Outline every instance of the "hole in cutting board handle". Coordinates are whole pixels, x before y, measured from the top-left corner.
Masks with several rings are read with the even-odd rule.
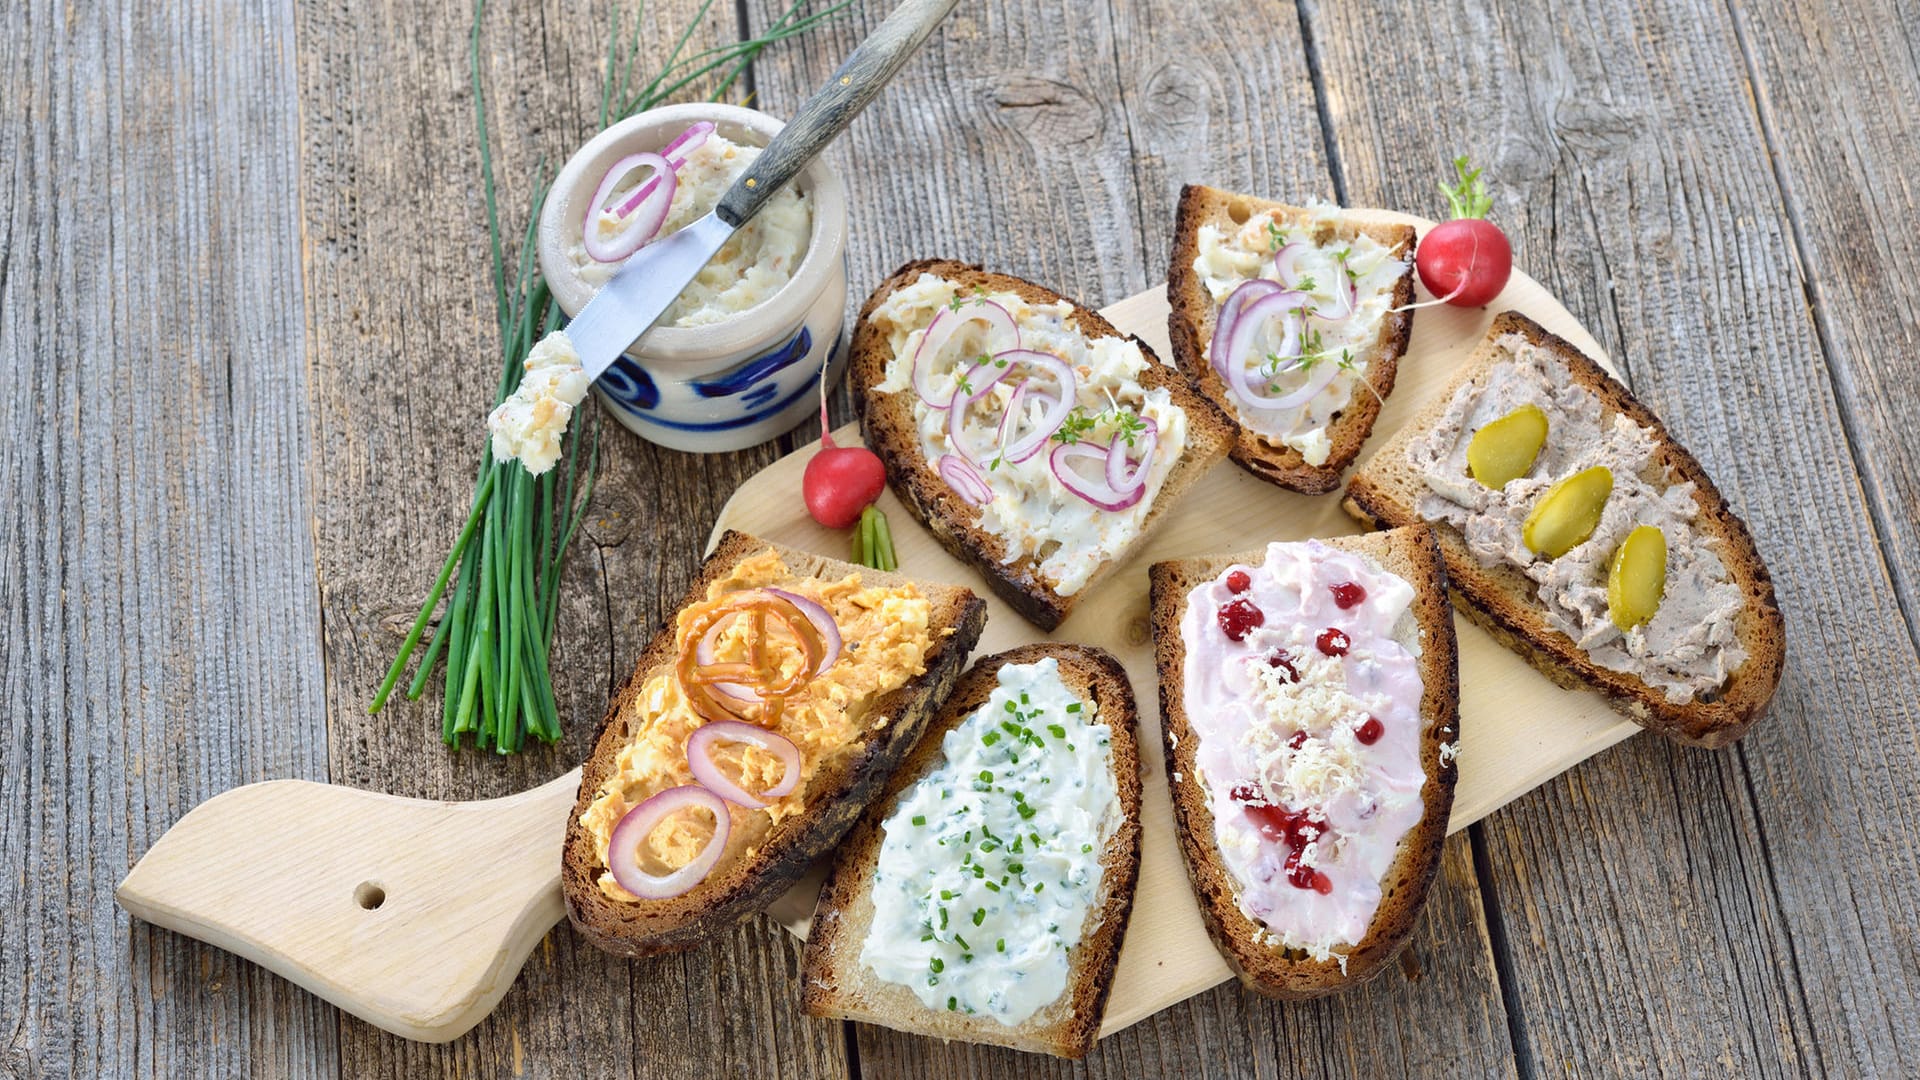
[[[362,909],[370,911],[380,908],[386,900],[386,893],[381,886],[372,881],[365,881],[355,888],[354,895],[354,900]]]

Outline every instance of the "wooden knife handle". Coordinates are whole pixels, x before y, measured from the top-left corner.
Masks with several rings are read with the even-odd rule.
[[[954,7],[958,0],[904,0],[841,65],[825,86],[814,93],[719,201],[715,212],[727,225],[738,228],[755,215],[775,192],[791,180],[866,107]]]

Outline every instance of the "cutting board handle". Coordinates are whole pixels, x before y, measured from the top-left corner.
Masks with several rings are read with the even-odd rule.
[[[459,803],[411,799],[299,780],[264,781],[225,792],[193,809],[159,839],[116,889],[117,902],[135,917],[202,939],[257,962],[370,1023],[411,1039],[442,1043],[464,1034],[489,1012],[508,989],[530,951],[565,913],[559,884],[564,831],[581,779],[577,769],[537,788],[501,799]]]

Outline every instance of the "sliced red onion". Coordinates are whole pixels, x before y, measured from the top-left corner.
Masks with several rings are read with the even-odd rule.
[[[1357,286],[1353,278],[1347,271],[1344,265],[1337,264],[1334,273],[1336,280],[1333,292],[1343,301],[1343,308],[1337,311],[1322,310],[1317,307],[1310,312],[1312,317],[1324,323],[1335,324],[1346,321],[1353,315],[1357,307]]]
[[[624,259],[653,238],[666,218],[677,182],[673,164],[658,153],[637,153],[621,159],[607,172],[588,207],[583,224],[583,246],[590,256],[599,262],[616,262]],[[623,229],[610,241],[601,240],[596,221],[620,180],[639,168],[651,168],[659,182],[650,197],[645,199],[623,218]]]
[[[1309,372],[1307,381],[1300,387],[1284,395],[1266,400],[1262,407],[1275,410],[1299,407],[1309,402],[1330,384],[1338,374],[1338,367],[1332,360],[1322,357]]]
[[[1105,474],[1108,487],[1117,492],[1131,492],[1143,487],[1157,443],[1157,424],[1153,419],[1143,417],[1144,431],[1137,437],[1140,456],[1137,465],[1130,466],[1127,453],[1128,447],[1124,440],[1116,437],[1111,443],[1106,460]]]
[[[1285,290],[1280,283],[1263,279],[1252,279],[1241,283],[1223,302],[1216,320],[1216,327],[1209,350],[1216,366],[1220,363],[1246,305],[1258,299]]]
[[[1005,456],[1009,461],[1020,462],[1034,455],[1066,418],[1076,399],[1077,385],[1071,364],[1052,354],[1033,350],[1014,349],[1000,352],[968,371],[965,377],[970,390],[963,400],[956,397],[949,410],[947,430],[950,447],[974,465],[982,464],[987,455],[967,443],[964,436],[964,423],[967,409],[985,398],[992,387],[1008,376],[1018,364],[1051,375],[1061,391],[1034,430],[1021,437]],[[1011,401],[1000,422],[1002,435],[1007,431],[1007,421],[1015,411]]]
[[[928,326],[916,351],[913,362],[913,380],[916,391],[922,400],[935,409],[946,409],[952,401],[952,391],[944,398],[937,397],[931,389],[932,366],[940,351],[967,322],[977,320],[987,323],[989,330],[988,346],[994,345],[993,334],[997,331],[1012,340],[1011,348],[1019,348],[1020,337],[1017,325],[1009,312],[999,304],[983,298],[964,301],[959,309],[942,308]],[[989,355],[997,350],[990,347],[985,350]]]
[[[1298,261],[1310,247],[1305,241],[1296,240],[1283,245],[1274,256],[1274,267],[1277,279],[1288,289],[1298,288]]]
[[[785,600],[794,605],[813,625],[824,641],[823,655],[813,671],[814,678],[824,674],[836,661],[842,649],[842,638],[836,621],[827,608],[815,601],[795,593],[776,588],[767,588],[766,592]]]
[[[687,740],[688,762],[694,778],[707,789],[727,801],[748,809],[764,809],[770,800],[784,797],[797,787],[802,771],[802,756],[798,747],[788,738],[753,724],[737,721],[712,721],[698,728]],[[713,761],[712,748],[719,742],[744,743],[779,756],[785,767],[781,782],[758,795],[749,792],[725,776]]]
[[[977,507],[983,507],[992,502],[994,497],[991,487],[973,464],[955,453],[941,456],[937,464],[939,474],[963,501]]]
[[[1274,294],[1256,301],[1247,308],[1225,352],[1214,357],[1214,365],[1232,393],[1245,407],[1255,410],[1269,410],[1282,407],[1274,404],[1274,399],[1256,389],[1250,381],[1252,375],[1249,366],[1251,347],[1260,326],[1276,314],[1284,320],[1284,338],[1276,355],[1284,361],[1298,358],[1302,328],[1298,310],[1306,294],[1288,291]]]
[[[729,810],[720,796],[700,785],[685,785],[657,793],[629,811],[614,828],[609,840],[608,865],[617,883],[630,893],[643,899],[659,900],[680,896],[693,888],[709,874],[722,856],[730,830]],[[707,809],[715,818],[715,832],[701,852],[687,864],[664,876],[649,875],[639,864],[638,853],[641,845],[665,817],[689,806]]]
[[[677,172],[715,129],[715,125],[709,121],[698,121],[658,151],[671,165],[677,176]],[[635,189],[617,210],[616,216],[623,217],[633,212],[658,185],[658,174],[651,176]]]
[[[989,358],[967,370],[962,378],[968,389],[963,395],[956,384],[955,395],[949,404],[947,427],[948,440],[951,447],[971,463],[978,464],[985,456],[966,443],[964,432],[964,422],[967,409],[984,398],[992,388],[1012,371],[1012,362],[1002,362],[997,358]]]
[[[1110,452],[1110,447],[1084,442],[1060,444],[1050,453],[1049,464],[1053,473],[1060,483],[1077,496],[1103,510],[1116,511],[1127,509],[1138,503],[1144,494],[1145,485],[1141,484],[1129,492],[1124,493],[1114,490],[1103,475],[1098,478],[1089,478],[1074,467],[1074,461],[1083,458],[1106,458]],[[1102,461],[1103,473],[1106,464]]]

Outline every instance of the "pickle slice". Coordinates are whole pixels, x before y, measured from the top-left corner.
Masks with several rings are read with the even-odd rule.
[[[1525,475],[1535,462],[1548,434],[1548,420],[1544,412],[1534,404],[1523,404],[1508,414],[1481,427],[1470,441],[1467,453],[1468,474],[1488,488],[1499,490],[1512,480]]]
[[[1612,474],[1606,467],[1596,466],[1567,477],[1556,483],[1542,496],[1523,524],[1522,541],[1529,550],[1549,558],[1558,558],[1586,540],[1598,525],[1613,486]]]
[[[1667,544],[1662,529],[1651,525],[1641,525],[1632,530],[1616,551],[1610,567],[1608,590],[1610,620],[1623,632],[1651,620],[1663,599],[1666,576]]]

